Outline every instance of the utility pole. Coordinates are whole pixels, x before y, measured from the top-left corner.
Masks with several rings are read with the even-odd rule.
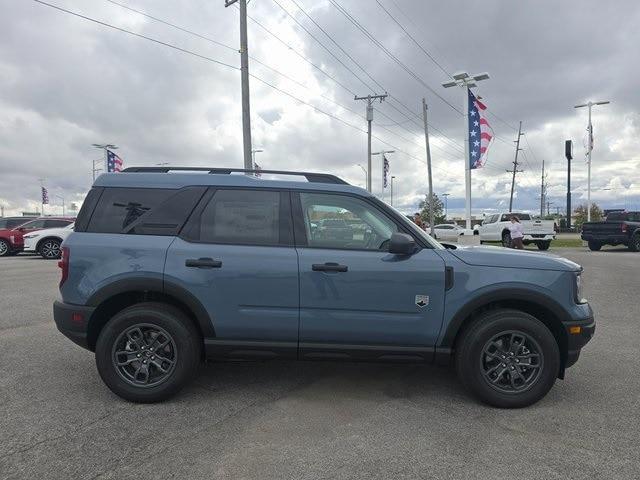
[[[546,196],[545,185],[545,175],[544,160],[543,158],[542,164],[541,185],[541,198],[540,211],[540,215],[541,219],[543,217],[545,196]]]
[[[465,202],[466,226],[465,235],[473,235],[473,231],[471,225],[471,162],[469,152],[469,95],[470,89],[477,86],[477,82],[488,79],[489,75],[487,72],[471,75],[466,72],[459,72],[452,75],[453,80],[442,84],[443,88],[461,87],[463,92],[463,114],[462,116],[464,124],[465,176],[465,189],[466,197]]]
[[[239,4],[240,26],[240,44],[241,68],[242,115],[243,137],[244,169],[249,170],[253,169],[252,160],[251,124],[250,123],[250,102],[248,50],[247,27],[247,0],[225,0],[225,8],[237,2]]]
[[[391,194],[390,201],[392,207],[393,205],[393,187],[394,179],[396,178],[395,176],[391,176]]]
[[[447,219],[448,215],[448,196],[451,194],[447,193],[443,193],[442,196],[444,197],[445,201],[445,220]]]
[[[65,214],[65,201],[64,197],[60,195],[56,195],[56,197],[62,200],[62,215],[64,218]]]
[[[423,112],[423,117],[425,134],[426,154],[427,160],[428,178],[429,200],[429,213],[430,233],[433,238],[434,234],[434,206],[433,187],[432,178],[431,157],[428,130],[427,112],[428,108],[424,96],[422,100]]]
[[[574,106],[576,108],[588,107],[588,125],[587,129],[588,135],[588,140],[587,155],[588,159],[587,164],[588,164],[587,195],[587,221],[591,222],[591,154],[593,147],[593,128],[591,118],[592,105],[600,105],[609,104],[609,101],[593,102],[589,101],[588,103]]]
[[[512,173],[512,182],[509,207],[509,212],[512,213],[513,198],[515,186],[515,181],[516,173],[520,173],[524,171],[520,170],[517,170],[518,162],[518,153],[521,149],[519,148],[520,138],[523,134],[521,131],[522,121],[520,121],[519,124],[518,134],[516,142],[515,158],[513,163],[514,165],[512,172],[507,170],[508,173]]]
[[[366,114],[366,118],[368,126],[368,141],[367,186],[367,191],[370,192],[372,191],[372,179],[371,172],[372,174],[371,145],[372,126],[373,114],[373,108],[372,104],[374,100],[379,100],[380,104],[388,95],[386,93],[382,95],[370,95],[363,97],[354,96],[355,100],[367,100]]]
[[[384,200],[385,186],[385,171],[384,165],[386,157],[386,154],[393,153],[395,153],[395,150],[382,150],[378,152],[371,153],[371,155],[381,155],[381,170],[382,174],[381,187],[382,188],[381,193],[381,200]],[[370,181],[370,176],[369,179]]]

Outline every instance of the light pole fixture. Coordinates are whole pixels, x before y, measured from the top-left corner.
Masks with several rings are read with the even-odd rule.
[[[465,201],[466,227],[465,235],[472,235],[471,224],[471,166],[469,156],[469,125],[468,121],[469,111],[469,89],[477,86],[477,82],[491,78],[487,72],[471,75],[466,72],[458,72],[452,76],[453,81],[442,83],[443,88],[460,87],[463,91],[463,115],[465,138],[464,137],[465,155],[465,185],[466,197]]]
[[[114,150],[119,148],[116,145],[112,144],[103,144],[94,143],[92,146],[99,149],[103,150],[104,154],[104,171],[108,173],[108,150]],[[94,181],[95,179],[95,173],[100,169],[96,170],[95,165],[95,163],[93,167],[93,171]]]
[[[593,140],[592,113],[591,115],[592,106],[609,104],[609,101],[592,102],[590,101],[585,104],[574,105],[574,108],[579,108],[588,107],[588,124],[587,129],[588,133],[587,160],[588,175],[587,184],[587,221],[591,221],[591,154],[593,147]]]

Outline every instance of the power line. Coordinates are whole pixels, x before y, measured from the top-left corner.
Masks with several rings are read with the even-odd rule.
[[[451,74],[420,44],[407,30],[382,4],[379,0],[375,0],[380,7],[403,31],[423,53],[442,71],[447,75],[447,77],[453,78]]]
[[[420,77],[397,57],[391,52],[364,27],[343,7],[334,0],[329,0],[332,5],[355,26],[371,41],[414,79],[430,91],[438,98],[459,114],[462,115],[460,109],[455,106],[439,94]]]
[[[88,21],[140,38],[159,44],[164,46],[202,59],[207,60],[226,67],[239,71],[240,68],[201,54],[184,49],[175,45],[164,42],[160,40],[127,30],[105,22],[86,16],[40,0],[32,0],[35,2]]]

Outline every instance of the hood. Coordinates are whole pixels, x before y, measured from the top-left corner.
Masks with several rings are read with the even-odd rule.
[[[562,271],[580,271],[582,268],[579,264],[558,256],[531,251],[510,249],[492,246],[465,246],[449,250],[449,252],[463,262],[475,266],[483,266],[507,268],[519,268]]]

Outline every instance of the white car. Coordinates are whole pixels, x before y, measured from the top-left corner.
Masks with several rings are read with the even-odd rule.
[[[456,224],[441,224],[434,226],[434,238],[438,240],[457,240],[458,237],[464,233],[465,229],[461,227]],[[429,231],[429,229],[426,230]]]
[[[24,235],[24,251],[40,254],[44,259],[58,259],[61,255],[61,244],[73,231],[74,224],[72,223],[66,227],[60,228],[52,228],[40,230]]]

